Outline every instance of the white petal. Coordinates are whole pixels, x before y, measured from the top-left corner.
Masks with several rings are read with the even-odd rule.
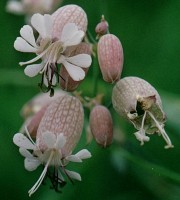
[[[73,179],[75,179],[79,181],[81,181],[81,177],[79,173],[73,171],[67,170],[65,170],[69,177]]]
[[[9,0],[7,3],[6,10],[8,12],[16,14],[24,14],[24,8],[21,2]]]
[[[20,33],[21,37],[23,38],[30,44],[36,48],[37,48],[36,41],[35,43],[35,38],[33,32],[33,28],[32,30],[31,26],[27,25],[25,25],[21,28]]]
[[[51,15],[46,15],[48,14],[44,15],[44,16],[38,13],[36,14],[34,14],[31,19],[31,23],[32,25],[38,32],[41,36],[43,38],[51,37],[52,25],[52,19]]]
[[[78,30],[78,27],[73,23],[69,23],[65,25],[62,32],[61,39],[61,43],[62,41],[65,47],[70,46],[76,45],[80,43],[82,40],[84,36],[84,32],[80,30]]]
[[[137,140],[138,140],[142,142],[144,141],[147,142],[151,139],[149,137],[145,135],[145,131],[143,130],[141,130],[134,133],[134,134]]]
[[[31,150],[35,149],[35,145],[31,143],[31,141],[26,137],[22,134],[20,133],[16,133],[13,138],[13,140],[14,144],[15,144],[20,147],[27,149],[31,149]]]
[[[71,63],[77,66],[84,67],[82,68],[87,68],[91,65],[92,61],[91,56],[87,54],[81,54],[71,57],[67,57],[66,60]]]
[[[51,15],[47,14],[45,14],[44,17],[45,27],[46,33],[46,37],[51,38],[52,34],[53,25],[53,21]]]
[[[66,69],[71,77],[74,81],[79,81],[84,79],[85,75],[84,69],[83,71],[81,68],[71,64],[66,61],[63,61],[63,63]]]
[[[44,141],[48,147],[49,148],[51,148],[49,149],[53,148],[56,142],[56,135],[52,133],[47,131],[48,132],[44,132],[42,136]]]
[[[33,158],[33,156],[27,149],[23,148],[19,148],[19,150],[20,154],[26,158]]]
[[[25,158],[24,162],[25,168],[25,169],[29,171],[33,171],[37,169],[37,167],[41,164],[39,160],[36,158]]]
[[[86,159],[91,157],[91,153],[86,149],[84,149],[75,154],[75,156],[79,157],[81,159]]]
[[[17,38],[14,43],[14,47],[17,51],[24,52],[34,52],[35,53],[37,49],[33,47],[29,44],[22,38],[21,37],[17,37]]]
[[[69,155],[71,156],[67,156],[65,159],[72,162],[82,162],[82,161],[78,156],[74,155]]]
[[[57,140],[55,146],[56,149],[60,149],[63,148],[64,144],[65,146],[66,141],[66,137],[61,133],[62,134],[58,135]]]
[[[28,65],[24,70],[25,75],[29,76],[30,77],[34,77],[35,76],[40,72],[43,67],[43,63],[39,63],[41,64],[36,64]]]

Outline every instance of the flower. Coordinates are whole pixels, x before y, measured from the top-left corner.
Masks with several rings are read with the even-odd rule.
[[[144,133],[151,134],[158,134],[162,136],[166,143],[165,148],[172,148],[173,146],[170,139],[168,135],[164,129],[166,118],[166,116],[163,110],[160,96],[154,87],[150,85],[147,81],[137,77],[126,77],[119,80],[116,84],[113,89],[112,96],[112,103],[114,108],[119,115],[125,118],[133,124],[138,131],[134,133],[136,139],[140,141],[142,145],[151,139]]]
[[[62,186],[66,183],[63,174],[67,175],[70,180],[73,179],[82,180],[79,174],[75,172],[64,169],[70,161],[75,162],[82,162],[82,159],[85,159],[91,157],[91,155],[89,151],[85,149],[82,150],[76,154],[72,156],[72,152],[78,143],[82,133],[84,118],[84,114],[82,105],[80,101],[75,97],[65,94],[53,100],[45,111],[38,125],[37,132],[35,136],[36,141],[34,142],[30,135],[29,130],[25,125],[25,129],[27,136],[21,133],[14,134],[13,141],[18,147],[20,147],[19,151],[25,158],[24,165],[25,163],[25,168],[29,171],[34,171],[41,163],[45,166],[43,171],[41,175],[33,187],[29,191],[29,195],[32,195],[38,188],[42,182],[45,176],[49,177],[52,183],[55,190]],[[52,172],[51,167],[54,167]]]
[[[75,56],[70,57],[66,54],[66,50],[77,45],[81,42],[83,38],[85,33],[83,31],[79,30],[77,26],[73,23],[67,23],[63,28],[60,38],[52,38],[53,21],[52,16],[47,14],[43,15],[39,14],[34,14],[31,19],[32,26],[36,29],[39,34],[37,41],[35,38],[32,27],[28,25],[23,26],[20,31],[21,37],[17,37],[17,38],[14,44],[14,48],[19,51],[24,52],[29,52],[38,54],[34,59],[26,62],[20,62],[19,65],[27,65],[24,71],[27,76],[32,77],[36,76],[39,73],[43,74],[43,81],[45,86],[55,86],[57,82],[56,74],[59,77],[57,64],[63,64],[73,80],[78,81],[82,80],[85,76],[85,71],[81,68],[88,68],[91,64],[91,59],[90,55],[84,54],[79,54]],[[42,62],[38,64],[32,64],[40,59],[42,59]]]
[[[7,12],[9,12],[15,14],[20,14],[18,15],[24,14],[28,16],[26,17],[30,17],[35,13],[39,13],[43,14],[46,13],[51,13],[57,5],[61,3],[63,1],[61,0],[23,0],[19,1],[15,0],[9,0],[7,3],[6,8]]]
[[[66,138],[63,133],[57,134],[48,131],[43,134],[42,138],[47,148],[43,151],[41,149],[39,145],[32,140],[26,128],[28,138],[27,137],[20,133],[16,133],[13,138],[13,142],[19,147],[19,151],[21,155],[25,157],[24,163],[25,167],[25,169],[29,171],[33,171],[36,170],[39,165],[42,164],[44,165],[44,169],[39,178],[32,188],[28,191],[30,197],[37,190],[47,174],[49,166],[53,166],[56,171],[57,169],[57,175],[58,177],[57,184],[63,184],[65,181],[64,177],[63,179],[63,174],[67,176],[71,181],[71,179],[75,179],[79,181],[81,181],[81,175],[76,172],[68,170],[65,168],[70,161],[73,162],[80,162],[84,159],[90,158],[91,156],[90,152],[88,150],[84,149],[80,151],[74,155],[68,155],[64,157],[62,152],[62,148],[63,148],[66,142]],[[27,150],[32,150],[33,152],[32,153]]]

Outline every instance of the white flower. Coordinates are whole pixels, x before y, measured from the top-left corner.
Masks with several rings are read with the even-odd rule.
[[[47,13],[52,12],[52,11],[56,5],[61,3],[63,1],[61,0],[23,0],[19,1],[15,0],[9,0],[7,3],[6,8],[7,12],[13,13],[16,14],[24,14],[31,15],[35,13]]]
[[[42,138],[47,147],[46,151],[42,151],[38,146],[38,140],[35,144],[34,142],[31,138],[26,128],[28,138],[27,137],[20,133],[15,134],[13,138],[13,142],[19,147],[20,147],[19,151],[21,155],[25,157],[24,163],[26,170],[31,171],[35,170],[40,164],[44,164],[45,165],[44,169],[39,178],[32,188],[28,191],[30,197],[37,189],[38,189],[42,182],[47,172],[49,166],[53,166],[57,169],[58,166],[58,174],[57,174],[61,182],[64,182],[64,177],[63,179],[62,173],[64,173],[69,178],[75,179],[81,181],[81,175],[76,172],[65,169],[65,167],[68,163],[69,161],[74,162],[80,162],[84,159],[90,158],[91,156],[90,152],[88,150],[84,149],[80,151],[74,155],[69,155],[64,158],[63,159],[62,153],[62,149],[64,146],[66,142],[66,138],[62,133],[57,136],[53,133],[49,132],[44,133]],[[33,153],[31,153],[27,150],[32,150]]]
[[[32,26],[36,29],[39,34],[38,40],[36,40],[33,33],[33,29],[28,25],[23,26],[20,31],[21,37],[17,38],[14,44],[14,48],[19,51],[24,52],[30,52],[38,54],[34,59],[26,62],[20,62],[20,65],[27,65],[24,71],[27,76],[32,77],[36,76],[39,72],[44,74],[44,84],[47,85],[52,84],[50,85],[55,85],[57,81],[55,74],[59,75],[58,72],[57,64],[63,64],[73,80],[78,81],[82,80],[85,76],[85,71],[81,68],[88,68],[91,64],[92,61],[90,56],[87,54],[80,54],[75,56],[69,57],[65,54],[65,50],[76,45],[80,44],[84,36],[84,32],[78,29],[78,27],[73,23],[69,23],[65,25],[62,31],[61,37],[56,39],[52,38],[53,21],[51,15],[34,14],[31,19]],[[32,64],[40,59],[42,59],[42,62],[38,64]]]

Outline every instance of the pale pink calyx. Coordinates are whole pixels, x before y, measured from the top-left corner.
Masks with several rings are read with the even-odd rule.
[[[106,82],[113,83],[119,80],[120,78],[123,66],[123,60],[124,58],[123,53],[123,49],[120,41],[115,35],[111,34],[106,34],[101,37],[98,43],[98,58],[99,64],[103,78]]]
[[[110,111],[104,106],[100,105],[95,105],[90,114],[90,128],[92,133],[94,137],[94,138],[99,145],[105,148],[105,147],[109,146],[112,142],[113,136],[113,123]]]
[[[87,30],[88,19],[87,21],[87,16],[85,12],[81,7],[77,5],[72,4],[70,5],[66,5],[62,7],[61,7],[52,14],[53,22],[53,27],[52,34],[54,38],[58,38],[61,36],[62,32],[62,31],[64,27],[67,23],[73,23],[77,26],[79,30],[82,30],[85,34]]]

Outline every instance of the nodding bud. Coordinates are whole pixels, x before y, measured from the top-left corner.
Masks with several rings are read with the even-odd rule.
[[[119,80],[119,78],[120,78],[123,66],[123,51],[122,46],[120,41],[115,35],[111,34],[107,34],[103,36],[102,36],[99,41],[98,44],[98,59],[102,75],[103,75],[103,79],[107,82],[112,83]]]
[[[161,99],[156,89],[152,86],[146,81],[140,78],[136,77],[127,77],[122,79],[117,82],[113,89],[112,97],[112,101],[114,109],[116,110],[119,115],[125,118],[133,124],[138,131],[134,133],[136,137],[141,143],[141,145],[150,140],[148,136],[144,133],[151,134],[158,133],[163,137],[167,144],[164,148],[169,148],[173,147],[173,146],[169,138],[164,129],[164,126],[166,117],[164,111],[162,110],[162,106]]]
[[[60,85],[63,90],[71,92],[75,90],[76,90],[76,89],[83,80],[79,81],[74,81],[69,74],[64,66],[62,65],[60,69]],[[78,45],[76,49],[70,53],[70,56],[74,56],[80,54],[86,54],[91,55],[91,49],[89,45],[89,44],[82,42],[82,43]],[[87,73],[89,69],[90,68],[82,68],[85,72],[86,75]]]
[[[62,155],[65,156],[69,155],[72,152],[79,140],[82,132],[84,119],[84,114],[82,105],[80,101],[75,97],[67,95],[63,95],[65,96],[61,96],[52,102],[49,106],[45,112],[44,116],[43,116],[38,129],[37,131],[36,142],[40,150],[45,150],[48,148],[43,139],[43,134],[47,132],[52,132],[57,136],[60,134],[64,134],[62,135],[66,137],[66,142],[62,149]]]
[[[97,24],[96,29],[95,27],[95,31],[98,36],[98,37],[103,35],[107,33],[108,31],[109,26],[107,21],[105,20],[104,15],[102,15],[101,22]]]
[[[52,14],[53,20],[53,38],[60,38],[64,25],[68,23],[75,23],[78,28],[78,29],[83,31],[86,32],[87,28],[87,22],[88,24],[87,16],[84,10],[80,7],[76,5],[67,5],[60,8]]]
[[[103,147],[107,147],[108,146],[112,143],[113,133],[113,123],[110,111],[104,106],[100,105],[96,105],[92,110],[90,114],[90,128],[93,135],[97,143]]]

